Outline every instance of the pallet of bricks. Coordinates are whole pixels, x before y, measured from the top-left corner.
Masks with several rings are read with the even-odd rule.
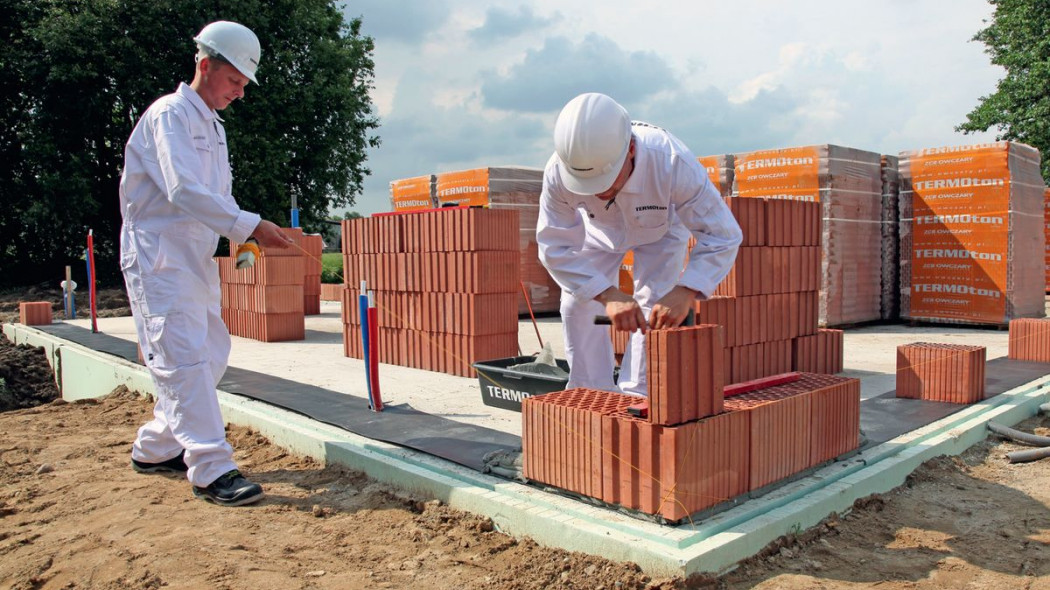
[[[537,168],[510,166],[503,166],[454,171],[391,182],[391,199],[395,212],[417,211],[426,208],[426,203],[432,203],[434,207],[479,207],[516,210],[519,214],[519,226],[517,231],[520,253],[521,279],[525,292],[518,296],[518,315],[529,314],[529,303],[535,313],[557,312],[560,307],[560,288],[539,261],[536,234],[543,171]]]
[[[523,402],[523,474],[527,479],[677,523],[729,506],[731,501],[746,493],[761,493],[781,481],[828,462],[859,448],[860,385],[857,379],[807,373],[779,376],[778,381],[724,387],[722,328],[713,324],[692,327],[650,331],[646,344],[648,389],[647,413],[630,410],[642,401],[639,397],[586,389],[575,389],[531,397]]]
[[[794,370],[829,374],[843,371],[843,334],[841,330],[818,328],[821,247],[821,205],[811,202],[753,198],[745,199],[728,198],[727,202],[743,233],[743,241],[732,269],[710,299],[695,301],[696,323],[722,325],[725,350],[724,372],[727,383],[736,383]],[[615,354],[622,355],[632,335],[611,329]]]
[[[301,229],[281,228],[284,234],[291,237],[297,246],[281,249],[260,247],[261,255],[253,266],[245,269],[237,269],[234,256],[216,258],[219,267],[221,290],[221,314],[231,335],[268,342],[301,340],[305,339],[304,284],[307,262],[301,248],[304,236]],[[230,250],[235,253],[239,244],[231,242]]]
[[[1044,317],[1045,270],[1037,267],[1045,252],[1044,215],[1045,188],[1040,172],[1040,154],[1034,147],[1012,142],[993,143],[906,151],[900,154],[901,316],[912,321],[1003,326],[1015,318]]]
[[[712,183],[721,196],[726,197],[730,196],[732,192],[734,168],[732,154],[697,157],[698,162],[705,168]],[[628,251],[621,263],[618,280],[620,290],[631,296],[634,292],[633,277],[633,251]],[[621,336],[619,344],[615,344],[618,356],[622,356],[625,336]],[[690,242],[690,248],[694,245]]]
[[[517,234],[518,212],[511,210],[449,208],[399,214],[384,214],[342,222],[344,273],[342,312],[345,356],[363,358],[358,300],[362,282],[373,295],[378,317],[378,348],[379,362],[469,377],[474,375],[473,362],[517,356],[517,304],[520,291],[520,272]]]
[[[883,188],[881,154],[833,145],[816,145],[735,154],[734,197],[747,198],[756,197],[817,202],[821,205],[822,228],[822,263],[819,293],[819,325],[824,326],[846,326],[878,320],[882,317],[882,254]]]

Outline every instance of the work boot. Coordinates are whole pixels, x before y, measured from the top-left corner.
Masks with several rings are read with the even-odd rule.
[[[131,462],[133,470],[139,473],[148,474],[184,474],[188,468],[184,460],[184,451],[181,451],[176,457],[157,463],[150,463],[136,460],[132,458]]]
[[[239,506],[253,503],[261,499],[264,495],[262,487],[258,484],[249,481],[236,469],[224,474],[206,487],[193,486],[193,492],[196,497],[225,506]]]

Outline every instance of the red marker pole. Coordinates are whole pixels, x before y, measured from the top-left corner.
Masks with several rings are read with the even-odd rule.
[[[97,322],[96,291],[96,273],[94,257],[93,230],[89,230],[87,241],[88,249],[89,295],[92,332],[98,333]]]
[[[378,344],[379,340],[377,308],[374,303],[374,294],[369,292],[369,306],[367,312],[368,331],[370,336],[369,341],[369,352],[368,373],[370,386],[369,391],[371,397],[370,401],[373,411],[379,412],[383,410],[383,405],[379,384],[378,363],[379,357]]]

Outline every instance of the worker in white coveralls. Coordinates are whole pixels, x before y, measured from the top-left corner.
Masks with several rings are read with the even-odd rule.
[[[238,243],[254,238],[263,246],[285,248],[290,242],[276,225],[238,207],[234,199],[225,131],[217,113],[242,96],[249,81],[255,82],[261,51],[257,36],[242,24],[220,21],[206,25],[194,39],[198,48],[193,80],[153,103],[139,120],[128,141],[119,192],[122,218],[120,259],[141,349],[156,390],[154,419],[140,428],[132,450],[132,468],[143,473],[185,473],[196,496],[223,505],[242,505],[258,501],[264,495],[261,486],[246,479],[235,467],[215,389],[226,368],[232,341],[220,315],[220,289],[217,265],[213,258],[221,234]]]
[[[698,297],[708,297],[729,272],[743,237],[738,223],[694,155],[678,138],[658,127],[630,120],[625,109],[607,95],[587,92],[571,100],[560,113],[554,130],[555,152],[546,164],[537,231],[540,260],[562,289],[561,311],[570,375],[567,385],[647,396],[645,331],[681,325]],[[607,315],[615,329],[633,332],[621,363],[620,382],[614,384],[614,354],[607,327],[596,325],[595,317]],[[634,297],[617,289],[619,271],[626,252],[633,250]],[[697,238],[686,263],[689,237]]]

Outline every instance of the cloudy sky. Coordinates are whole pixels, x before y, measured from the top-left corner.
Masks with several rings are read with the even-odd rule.
[[[1003,71],[990,63],[982,44],[970,40],[993,13],[987,0],[823,0],[700,2],[541,0],[357,0],[344,6],[346,16],[363,18],[363,31],[376,40],[374,101],[380,120],[381,147],[368,153],[372,175],[353,210],[366,214],[390,210],[388,182],[401,178],[485,166],[512,165],[542,167],[553,150],[551,135],[557,112],[574,95],[591,91],[607,93],[627,108],[632,118],[666,127],[700,156],[828,142],[892,155],[906,149],[973,143],[994,138],[993,133],[966,135],[953,131],[983,96],[992,93]]]

